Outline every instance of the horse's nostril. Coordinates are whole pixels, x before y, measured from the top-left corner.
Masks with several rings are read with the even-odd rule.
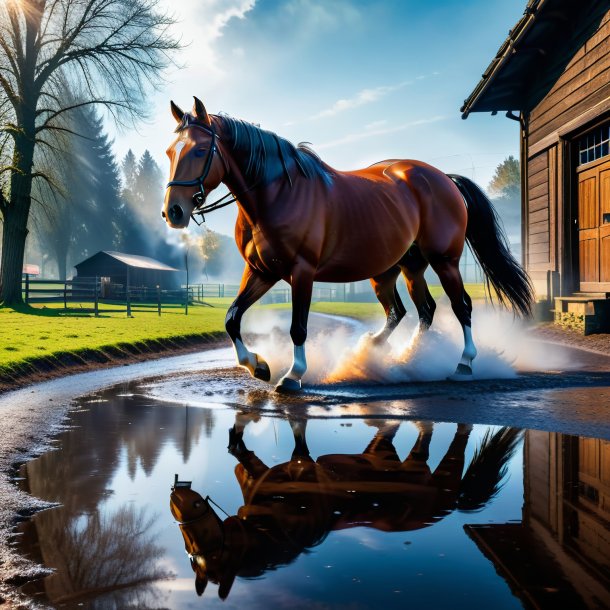
[[[166,216],[165,211],[162,210],[161,213],[162,218],[164,218],[165,220]]]
[[[175,223],[179,221],[183,218],[183,212],[182,207],[177,204],[175,204],[168,210],[170,221],[174,223]]]

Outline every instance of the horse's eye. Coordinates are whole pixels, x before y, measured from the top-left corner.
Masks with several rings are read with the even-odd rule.
[[[199,508],[201,506],[201,502],[199,501],[195,501],[194,504],[194,508]]]
[[[194,151],[194,155],[197,157],[202,157],[205,155],[206,151],[206,149],[195,149]]]

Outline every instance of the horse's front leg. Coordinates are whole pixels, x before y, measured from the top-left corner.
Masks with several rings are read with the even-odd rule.
[[[292,320],[290,332],[294,347],[292,366],[278,384],[277,389],[287,391],[297,391],[301,389],[301,380],[307,369],[305,350],[305,343],[307,335],[307,324],[312,292],[315,268],[309,263],[300,258],[294,266],[291,276],[292,300]]]
[[[246,264],[238,294],[228,311],[225,320],[225,328],[234,345],[239,365],[247,369],[251,375],[264,381],[270,381],[270,370],[268,365],[262,357],[255,353],[248,350],[243,342],[240,331],[242,317],[246,310],[267,292],[275,284],[276,280],[268,278],[253,270],[250,266]]]

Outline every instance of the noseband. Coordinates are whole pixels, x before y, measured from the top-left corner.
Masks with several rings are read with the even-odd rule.
[[[196,123],[187,123],[187,127],[195,127],[202,130],[211,136],[211,144],[205,159],[203,169],[201,175],[197,178],[190,180],[173,180],[167,183],[166,188],[173,186],[197,186],[200,188],[193,196],[194,209],[191,215],[195,223],[199,225],[206,220],[204,214],[217,210],[226,206],[237,200],[230,192],[210,204],[205,205],[206,198],[210,191],[206,192],[205,182],[211,169],[214,156],[216,153],[220,154],[217,144],[217,136],[215,130]],[[201,223],[195,217],[196,215],[201,216]]]

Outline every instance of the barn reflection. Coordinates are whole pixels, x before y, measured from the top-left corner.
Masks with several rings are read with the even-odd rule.
[[[513,591],[528,606],[539,608],[610,608],[610,443],[603,440],[577,437],[556,433],[529,431],[525,435],[524,456],[524,497],[523,518],[521,523],[464,526],[467,532],[506,580]]]

